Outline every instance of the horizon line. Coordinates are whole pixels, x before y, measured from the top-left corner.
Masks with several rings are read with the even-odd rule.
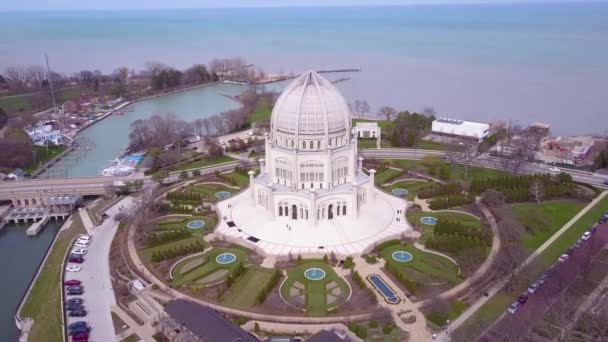
[[[278,9],[301,8],[341,8],[392,7],[410,7],[419,6],[423,7],[438,6],[453,6],[464,5],[468,6],[479,5],[497,6],[514,5],[556,4],[567,5],[608,4],[608,0],[592,0],[583,2],[574,0],[507,0],[503,2],[493,2],[486,0],[468,0],[453,2],[446,0],[442,0],[435,2],[428,2],[416,0],[416,2],[399,4],[391,3],[367,4],[331,4],[325,5],[313,4],[309,5],[305,4],[281,5],[261,5],[219,6],[183,7],[162,7],[140,8],[135,7],[83,8],[66,8],[62,9],[52,8],[30,9],[12,9],[0,8],[0,13],[23,12],[69,12],[92,11],[145,11],[168,10],[199,10],[242,9]]]

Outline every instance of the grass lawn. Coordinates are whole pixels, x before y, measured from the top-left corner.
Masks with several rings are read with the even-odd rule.
[[[551,266],[564,251],[580,238],[580,236],[594,224],[597,220],[608,208],[608,197],[605,197],[578,220],[539,256],[540,266],[536,265],[531,265],[533,272],[523,272],[529,274],[529,276],[539,275]],[[460,333],[469,332],[475,332],[479,333],[484,330],[498,318],[505,310],[509,304],[515,300],[518,294],[524,291],[527,286],[526,282],[520,282],[519,287],[512,292],[508,292],[504,290],[500,291],[482,306],[457,330]]]
[[[375,184],[378,185],[382,185],[386,183],[393,176],[401,173],[401,171],[389,168],[388,168],[379,173],[376,173],[375,178]]]
[[[505,171],[486,168],[472,166],[468,166],[468,180],[476,179],[494,178],[502,176],[511,175],[510,173]],[[394,167],[395,166],[417,171],[426,172],[428,171],[419,161],[415,160],[397,160],[393,159],[389,161],[391,161]],[[459,164],[452,165],[451,180],[464,180],[464,166]]]
[[[159,251],[167,249],[179,248],[182,246],[189,245],[198,240],[201,244],[206,245],[206,243],[201,235],[197,235],[184,239],[178,240],[152,247],[140,249],[138,251],[140,257],[144,262],[148,263],[152,261],[152,256],[155,251]]]
[[[394,189],[399,188],[407,190],[406,198],[411,201],[416,197],[418,191],[432,186],[436,184],[436,183],[432,181],[420,180],[404,180],[389,186],[384,186],[383,189],[388,192],[392,194],[391,191]]]
[[[237,282],[224,297],[223,304],[242,309],[252,307],[256,305],[256,299],[259,293],[271,279],[275,270],[252,265],[248,267],[244,275],[240,277]]]
[[[236,160],[234,158],[227,156],[223,155],[213,160],[199,160],[184,164],[177,165],[169,170],[172,171],[181,171],[198,168],[201,168],[214,165],[231,162]]]
[[[194,192],[202,194],[204,199],[209,200],[214,202],[218,200],[216,196],[215,196],[217,192],[224,191],[230,192],[231,195],[237,194],[238,190],[224,185],[216,184],[198,184],[193,185],[189,185],[185,188],[187,192]]]
[[[187,227],[187,223],[191,221],[197,220],[201,220],[205,222],[205,224],[202,228],[198,229],[187,229],[194,235],[199,235],[206,231],[212,231],[215,226],[217,222],[217,218],[214,216],[194,216],[190,217],[171,217],[160,221],[155,224],[153,230],[159,232],[175,230],[180,230]]]
[[[172,287],[177,288],[183,285],[190,285],[200,279],[218,270],[223,269],[231,270],[233,268],[237,265],[239,261],[242,261],[245,266],[248,262],[248,252],[243,248],[233,247],[235,248],[215,248],[204,254],[189,258],[184,259],[177,264],[173,269],[172,275],[173,279],[170,283]],[[235,262],[228,264],[220,264],[215,261],[216,257],[223,253],[231,253],[237,255],[237,259]],[[182,268],[196,259],[200,259],[204,261],[203,263],[194,268],[182,273]]]
[[[409,211],[407,214],[407,219],[412,225],[420,227],[422,231],[422,235],[419,241],[420,243],[425,244],[427,239],[434,236],[434,225],[423,224],[420,220],[422,217],[429,216],[439,219],[443,218],[444,219],[457,220],[459,223],[474,227],[481,229],[482,227],[481,221],[477,218],[463,213],[453,212],[435,212],[413,211]]]
[[[458,267],[450,260],[441,256],[420,250],[411,245],[394,244],[386,247],[379,252],[388,264],[390,263],[396,266],[410,278],[416,282],[418,286],[424,286],[431,283],[435,283],[446,282],[450,285],[455,285],[461,282],[462,278],[458,274]],[[409,262],[398,262],[392,258],[392,254],[397,251],[405,251],[411,253],[414,258]]]
[[[294,268],[288,270],[288,276],[280,290],[282,297],[286,300],[290,298],[290,290],[296,281],[304,285],[305,305],[308,316],[325,316],[329,308],[326,301],[327,290],[325,285],[333,281],[337,284],[341,291],[343,297],[347,297],[349,293],[349,288],[346,282],[334,272],[332,268],[322,261],[303,260]],[[307,279],[303,273],[310,268],[319,268],[325,271],[326,275],[324,279],[315,281]]]
[[[254,111],[251,116],[249,122],[253,124],[253,123],[257,121],[266,120],[270,119],[272,111],[272,107],[271,106],[266,99],[262,98],[258,103],[255,110]]]
[[[34,159],[33,163],[25,167],[24,170],[25,172],[30,174],[34,172],[41,166],[58,155],[63,152],[67,148],[64,146],[54,146],[50,147],[44,146],[34,146]]]
[[[72,215],[73,222],[69,229],[61,232],[50,252],[49,256],[34,284],[32,290],[19,314],[21,318],[30,317],[34,319],[34,324],[32,329],[29,334],[29,341],[60,341],[63,339],[61,326],[62,316],[61,306],[62,308],[61,295],[62,287],[60,279],[63,268],[62,262],[66,251],[70,246],[70,242],[76,235],[86,233],[81,220],[80,215]]]
[[[458,300],[451,300],[449,303],[449,310],[446,312],[432,312],[424,313],[427,319],[427,323],[435,330],[440,330],[443,325],[449,320],[453,321],[454,320],[459,317],[462,312],[467,308],[466,304]]]
[[[249,176],[246,174],[244,174],[233,171],[233,172],[223,174],[223,176],[227,177],[235,182],[236,186],[240,187],[241,188],[245,187],[249,185]]]
[[[18,96],[12,96],[0,98],[0,105],[7,113],[11,112],[17,112],[21,109],[28,111],[30,110],[30,105],[25,96],[23,94]]]
[[[358,146],[358,148],[367,149],[376,149],[377,145],[376,140],[363,140],[359,139],[357,142]],[[388,148],[392,146],[390,142],[391,141],[383,140],[381,142],[381,148]]]
[[[511,211],[515,218],[525,227],[531,227],[530,231],[527,230],[522,236],[521,243],[523,249],[528,253],[530,253],[538,248],[558,230],[581,210],[584,206],[583,204],[570,201],[552,201],[539,204],[533,203],[527,203],[515,204],[511,206]]]

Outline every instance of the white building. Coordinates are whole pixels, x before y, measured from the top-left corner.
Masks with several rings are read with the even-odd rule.
[[[265,136],[266,158],[260,160],[261,172],[256,176],[250,171],[251,188],[232,199],[218,205],[222,214],[229,212],[220,223],[219,232],[232,237],[236,235],[264,246],[269,254],[285,254],[289,253],[310,254],[318,248],[335,247],[334,252],[343,255],[359,254],[372,243],[410,229],[404,219],[395,219],[396,210],[405,210],[405,201],[385,194],[374,187],[374,170],[369,170],[369,177],[362,169],[362,158],[358,158],[355,130],[351,128],[351,116],[347,103],[332,83],[310,70],[296,79],[286,88],[278,99],[272,112],[270,133]]]
[[[432,121],[432,132],[435,133],[444,134],[468,138],[473,138],[479,141],[489,135],[490,125],[485,123],[481,123],[445,118],[440,118]]]
[[[43,125],[41,126],[35,126],[26,129],[26,131],[35,145],[42,146],[47,144],[47,142],[51,142],[56,145],[60,145],[63,143],[62,139],[63,135],[60,130],[55,130],[52,125]]]
[[[376,138],[381,136],[381,131],[379,127],[377,122],[357,122],[355,125],[355,131],[357,138]]]

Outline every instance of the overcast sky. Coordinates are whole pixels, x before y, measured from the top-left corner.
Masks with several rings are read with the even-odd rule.
[[[171,8],[214,8],[237,7],[280,7],[303,6],[326,6],[383,5],[433,4],[454,3],[502,3],[525,2],[590,2],[590,0],[173,0],[169,1],[165,0],[0,0],[0,10],[4,11],[21,10],[70,10],[93,9],[148,9]],[[599,0],[604,2],[607,0]]]

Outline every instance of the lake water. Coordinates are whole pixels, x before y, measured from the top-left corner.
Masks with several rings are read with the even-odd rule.
[[[28,237],[25,230],[30,226],[23,224],[9,224],[0,230],[0,271],[3,275],[0,284],[0,325],[1,336],[0,341],[17,341],[19,333],[15,325],[15,315],[18,305],[46,252],[61,225],[58,221],[51,220],[36,237]]]
[[[48,53],[53,67],[66,73],[90,68],[110,71],[121,65],[142,69],[147,61],[160,61],[182,68],[194,63],[207,62],[213,57],[242,56],[269,72],[299,72],[309,69],[359,67],[364,70],[343,86],[347,100],[366,99],[374,110],[385,103],[402,109],[419,110],[429,105],[445,116],[484,121],[513,119],[525,124],[535,120],[549,122],[557,134],[573,134],[606,131],[606,125],[597,124],[605,114],[605,91],[608,87],[608,3],[581,2],[556,4],[449,5],[388,7],[251,9],[173,10],[86,12],[0,13],[0,67],[16,64],[42,63],[44,51]]]

